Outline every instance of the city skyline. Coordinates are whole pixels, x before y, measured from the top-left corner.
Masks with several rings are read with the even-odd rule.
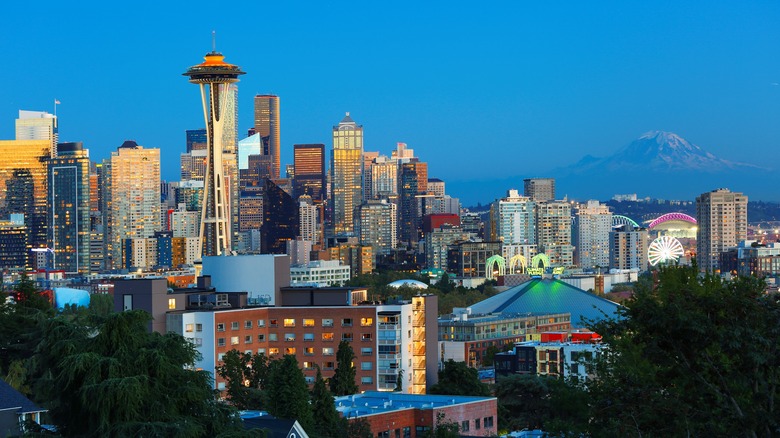
[[[197,97],[179,77],[180,71],[211,49],[211,30],[217,30],[216,48],[249,72],[239,87],[239,140],[253,124],[252,100],[256,94],[276,94],[283,100],[281,165],[292,163],[292,144],[329,143],[330,129],[347,110],[365,126],[365,151],[388,151],[397,142],[407,142],[430,166],[429,173],[448,182],[451,194],[464,198],[464,204],[492,202],[512,186],[493,187],[496,180],[512,181],[519,190],[523,177],[557,177],[548,171],[574,163],[586,155],[607,156],[645,132],[658,129],[675,132],[725,159],[763,164],[762,154],[776,147],[780,126],[775,122],[780,114],[780,58],[774,45],[780,34],[774,25],[780,15],[779,5],[756,3],[731,7],[723,5],[564,5],[560,7],[502,4],[476,11],[420,5],[410,17],[403,5],[393,10],[365,8],[363,19],[348,30],[322,26],[337,16],[339,8],[313,4],[295,11],[284,5],[247,6],[246,15],[270,14],[279,19],[266,23],[277,44],[265,44],[262,57],[250,49],[258,38],[230,17],[197,20],[198,8],[177,9],[166,5],[156,14],[143,14],[143,7],[120,14],[102,11],[110,21],[54,3],[51,12],[25,26],[13,22],[1,30],[9,58],[29,67],[0,73],[11,86],[0,100],[0,138],[13,139],[13,122],[19,110],[52,111],[55,98],[63,102],[57,108],[61,141],[82,141],[95,160],[104,159],[128,138],[161,151],[163,179],[177,180],[179,154],[185,151],[185,130],[203,128]],[[751,194],[754,199],[777,200],[777,196],[729,180],[721,184]],[[344,69],[335,53],[342,44],[353,48],[358,60]],[[460,194],[464,183],[489,189],[482,198]],[[141,76],[129,65],[140,60],[152,61],[156,68]],[[115,33],[126,22],[148,32]],[[11,12],[23,16],[31,6],[13,5]],[[585,196],[561,184],[560,195]],[[462,172],[457,160],[468,157],[470,172]],[[61,22],[80,29],[79,33],[62,32]],[[692,188],[687,199],[714,187]],[[517,159],[497,159],[508,152]],[[49,50],[54,40],[61,49]]]

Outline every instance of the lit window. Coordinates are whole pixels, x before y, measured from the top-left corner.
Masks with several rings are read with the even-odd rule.
[[[194,331],[194,324],[186,324],[185,327],[185,332],[190,333]]]
[[[221,390],[219,391],[225,390],[226,386],[226,383],[224,382],[219,382],[218,385],[218,390]]]
[[[269,321],[269,325],[272,327],[277,327],[278,323],[278,320],[276,319],[270,319]]]
[[[361,334],[361,340],[364,341],[371,341],[372,339],[372,334],[370,333],[365,333]]]
[[[315,383],[315,377],[309,376],[305,376],[305,380],[307,384],[311,384]]]
[[[361,326],[365,327],[374,325],[373,324],[373,318],[369,318],[361,318]]]
[[[174,298],[170,298],[168,301],[168,309],[171,310],[175,310],[176,308],[176,299]]]
[[[353,338],[353,334],[351,333],[342,333],[342,341],[345,341],[352,342]]]
[[[303,323],[302,321],[303,327],[313,327],[314,325],[314,319],[303,319]]]
[[[224,353],[220,353],[219,355],[218,353],[218,361],[223,361],[225,353],[224,355]]]
[[[277,348],[269,348],[268,353],[269,351],[269,356],[278,355],[279,353],[279,349]]]
[[[312,362],[304,361],[303,364],[303,368],[304,370],[308,370],[313,369],[314,365],[313,367],[314,363]]]
[[[333,355],[334,353],[334,349],[331,347],[323,347],[322,350],[322,354],[325,355]]]
[[[231,338],[231,345],[238,345],[239,343],[239,338],[238,336],[234,336],[232,337]]]
[[[288,347],[286,348],[285,349],[285,354],[294,355],[296,354],[296,348],[294,347]]]
[[[295,319],[286,318],[285,320],[284,318],[284,327],[295,327]]]
[[[331,332],[326,332],[322,333],[322,340],[325,341],[333,341],[334,339],[334,334]]]
[[[285,341],[295,341],[296,337],[297,336],[293,333],[286,333],[285,336]]]
[[[304,349],[304,354],[307,355],[314,355],[314,347],[308,347]]]

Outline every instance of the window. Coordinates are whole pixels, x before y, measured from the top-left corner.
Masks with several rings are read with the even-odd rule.
[[[223,323],[218,323],[217,326],[217,331],[220,332],[224,332],[225,330],[225,324]]]
[[[304,355],[314,355],[314,347],[308,347],[304,349]]]
[[[225,345],[225,338],[218,338],[217,346],[218,345],[220,347],[224,347]]]
[[[286,317],[283,321],[284,327],[295,327],[295,319],[287,318]]]
[[[285,341],[295,341],[296,336],[295,333],[286,333],[285,336]]]
[[[261,355],[265,355],[266,353],[266,349],[264,348],[258,348],[258,354]]]
[[[278,355],[279,353],[279,348],[269,348],[268,352],[269,354],[269,356]]]
[[[365,347],[361,348],[361,355],[366,356],[372,355],[373,354],[373,350],[372,347]]]
[[[323,363],[323,369],[329,370],[334,369],[334,362],[330,361],[328,361]]]
[[[265,342],[265,334],[259,334],[258,337],[258,342]]]
[[[313,327],[314,325],[314,319],[308,319],[304,318],[302,322],[303,327]]]
[[[342,341],[346,341],[350,342],[353,341],[353,334],[351,333],[342,333]]]
[[[176,308],[176,300],[175,298],[172,298],[168,299],[168,309],[171,310],[175,310]]]
[[[325,355],[333,355],[334,353],[334,349],[331,347],[323,347],[322,350],[322,354]]]
[[[203,339],[201,338],[197,338],[190,338],[192,339],[191,342],[197,347],[201,347],[203,343]]]
[[[285,354],[295,355],[296,353],[296,348],[294,347],[288,347],[286,348],[285,349]]]
[[[238,336],[234,336],[232,337],[231,338],[231,345],[238,345],[239,343],[239,338]]]
[[[314,341],[314,334],[312,333],[305,333],[304,336],[304,341]]]
[[[470,421],[466,420],[461,422],[461,427],[460,431],[463,432],[469,431],[470,423]]]
[[[190,333],[194,331],[194,324],[186,324],[185,327],[185,332]]]
[[[322,335],[322,340],[325,341],[333,341],[334,339],[334,334],[331,332],[323,332]]]
[[[202,332],[203,330],[203,324],[197,323],[199,324],[195,324],[196,330],[196,332]]]
[[[373,378],[370,376],[364,376],[366,377],[361,377],[361,384],[366,385],[374,384],[373,383]]]
[[[480,429],[480,419],[478,418],[474,420],[475,424],[475,429],[478,430]]]
[[[269,321],[270,327],[277,327],[278,325],[278,320],[276,319],[270,319]]]
[[[235,322],[231,322],[231,330],[238,330],[239,328],[239,322],[237,321],[233,321]]]
[[[371,362],[361,362],[361,370],[368,371],[368,370],[372,370],[373,366],[373,363]]]
[[[245,338],[245,344],[251,344],[253,342],[252,335],[246,335]]]
[[[494,419],[493,416],[489,416],[491,417],[485,417],[483,420],[483,425],[486,429],[487,428],[493,427],[494,423]]]
[[[226,383],[224,382],[219,382],[218,385],[218,390],[221,390],[219,391],[225,390],[226,386]]]
[[[225,355],[224,353],[220,353],[219,355],[218,353],[218,361],[223,361],[224,355]]]
[[[305,361],[303,363],[303,369],[306,370],[310,370],[314,368],[314,364],[313,362]]]
[[[265,327],[265,320],[263,319],[258,319],[257,323],[257,327]]]
[[[342,320],[341,325],[344,327],[350,327],[353,325],[352,318],[345,318],[343,319]]]
[[[371,333],[364,333],[362,334],[361,335],[361,341],[372,341],[372,339],[373,337]]]
[[[322,326],[325,327],[333,327],[333,319],[322,319]]]
[[[366,318],[361,318],[361,326],[365,327],[372,326],[373,324],[373,318],[368,317]]]
[[[252,322],[251,320],[247,320],[246,322],[245,320],[245,329],[251,329],[252,327]]]
[[[269,341],[275,342],[276,340],[277,342],[277,334],[275,333],[271,333],[267,336],[269,336]]]
[[[309,376],[305,376],[305,380],[307,384],[311,384],[315,383],[315,377]]]

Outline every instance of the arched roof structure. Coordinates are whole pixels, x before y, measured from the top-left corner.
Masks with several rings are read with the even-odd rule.
[[[696,225],[697,223],[696,219],[688,215],[683,213],[676,212],[674,213],[668,213],[661,216],[657,218],[650,223],[648,227],[651,229],[660,224],[665,222],[672,221],[680,221],[685,222]]]

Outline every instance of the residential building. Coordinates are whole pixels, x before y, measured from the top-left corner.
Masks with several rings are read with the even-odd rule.
[[[457,277],[482,278],[486,278],[486,265],[487,259],[494,255],[501,254],[501,242],[465,241],[463,242],[458,242],[450,246],[448,250],[448,272],[454,273]]]
[[[489,236],[490,240],[499,241],[504,245],[522,244],[531,245],[536,244],[535,202],[528,197],[520,196],[517,190],[508,190],[506,197],[496,201],[490,206]]]
[[[544,201],[552,201],[556,199],[555,194],[555,180],[552,178],[528,178],[524,180],[524,196],[529,198],[533,201],[537,202]]]
[[[358,235],[360,244],[371,247],[375,256],[390,254],[397,246],[396,227],[397,210],[396,205],[385,200],[369,200],[358,207],[358,211],[356,217],[356,234]]]
[[[574,265],[573,254],[574,248],[572,244],[572,226],[571,205],[564,201],[545,201],[536,203],[536,242],[539,253],[545,253],[550,260],[551,265],[569,267]]]
[[[306,285],[313,284],[321,287],[332,286],[343,286],[350,278],[350,265],[342,265],[339,260],[315,260],[303,265],[291,265],[290,270],[290,277],[291,285],[296,285],[301,284]]]
[[[57,156],[50,159],[48,163],[48,204],[49,212],[48,221],[49,227],[47,247],[54,251],[54,269],[64,271],[68,274],[88,274],[90,270],[90,234],[91,230],[90,203],[89,154],[80,143],[59,143]]]
[[[648,231],[643,228],[635,228],[627,229],[628,227],[624,225],[615,229],[609,233],[609,248],[610,252],[609,259],[609,268],[622,270],[625,269],[635,269],[640,271],[644,271],[648,269]]]
[[[575,248],[575,259],[574,264],[586,270],[590,270],[597,267],[604,268],[608,267],[610,263],[610,252],[609,235],[612,229],[612,214],[608,206],[600,203],[595,200],[590,200],[583,204],[579,204],[574,218],[573,235],[573,241]]]
[[[359,243],[340,243],[328,248],[326,258],[330,260],[339,260],[342,264],[350,267],[352,276],[356,276],[370,273],[374,270],[375,264],[375,258],[373,252],[373,248]],[[357,240],[354,238],[350,238],[351,241]]]
[[[732,247],[736,247],[739,242],[747,239],[747,211],[748,197],[738,192],[732,192],[728,189],[722,188],[702,194],[696,198],[697,244],[697,257],[699,268],[707,272],[716,272],[720,270],[719,262],[721,253]]]
[[[425,253],[426,261],[425,266],[429,269],[440,269],[447,272],[451,272],[448,262],[448,252],[451,246],[455,245],[458,242],[467,241],[474,236],[471,233],[465,232],[460,226],[444,223],[426,233],[425,240]]]

